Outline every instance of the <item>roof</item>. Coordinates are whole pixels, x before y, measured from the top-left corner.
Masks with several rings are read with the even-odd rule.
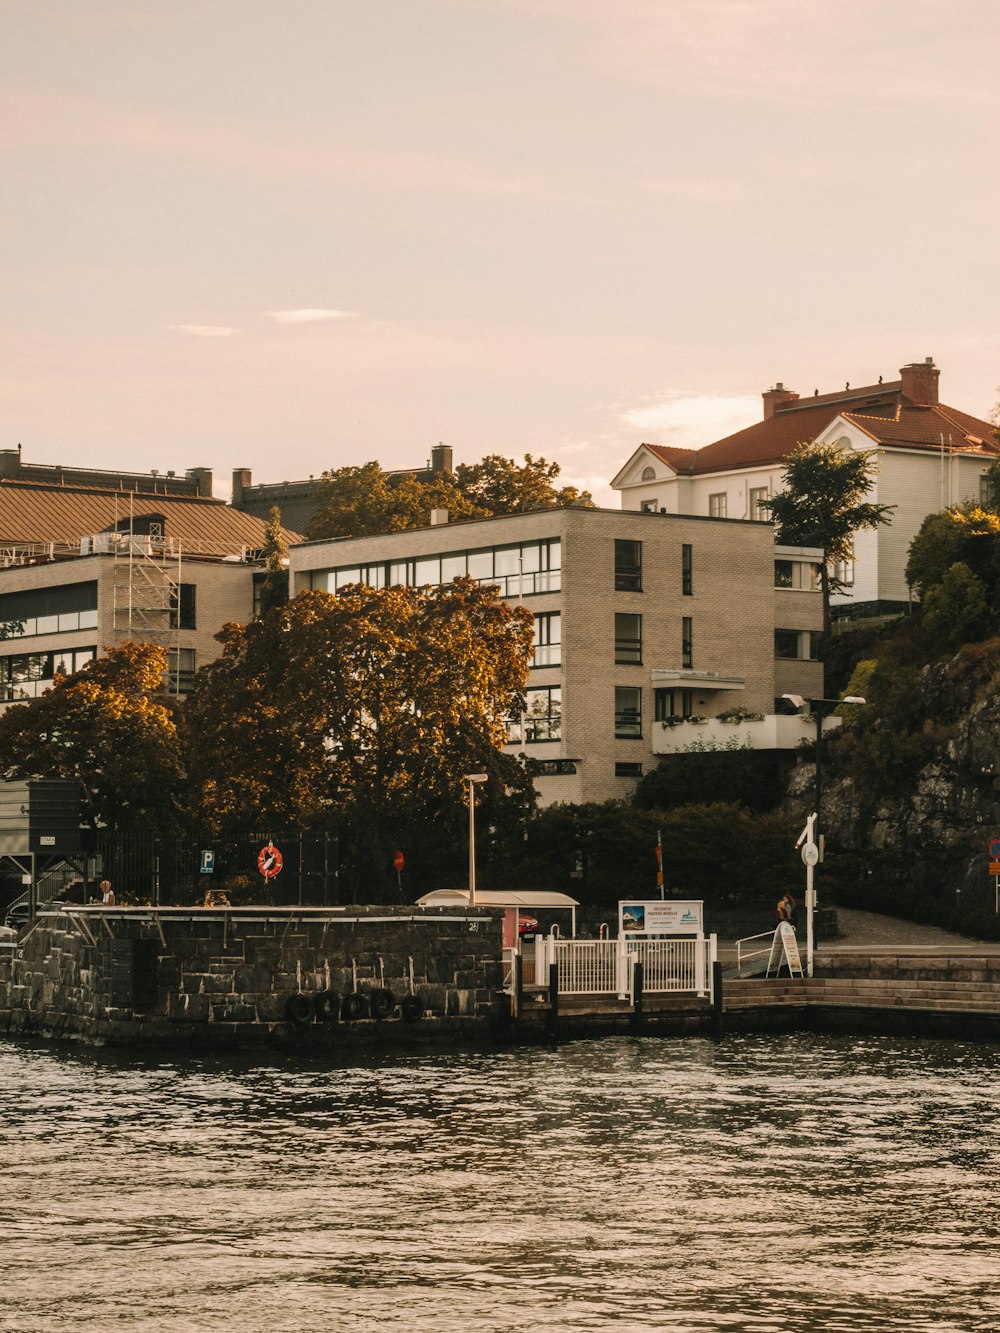
[[[532,908],[536,909],[553,908],[571,909],[580,905],[576,900],[565,894],[552,891],[524,890],[483,890],[476,888],[476,906],[504,908]],[[445,906],[468,905],[469,889],[437,889],[417,898],[417,906]]]
[[[115,528],[130,519],[150,515],[162,516],[165,537],[180,544],[182,550],[192,554],[220,555],[237,554],[244,548],[257,549],[263,545],[266,525],[261,519],[235,510],[221,500],[106,490],[99,488],[47,484],[0,479],[0,542],[21,544],[54,543],[78,546],[80,538]],[[298,532],[286,531],[285,536],[290,543],[300,540]]]
[[[831,395],[798,401],[778,409],[771,419],[762,421],[693,452],[686,466],[676,469],[686,476],[780,463],[800,444],[808,443],[820,436],[838,417],[864,431],[875,444],[940,451],[977,452],[993,458],[999,451],[992,424],[944,404],[912,405],[899,395],[890,415],[881,414],[882,403],[864,404],[866,411],[846,409],[842,396]]]

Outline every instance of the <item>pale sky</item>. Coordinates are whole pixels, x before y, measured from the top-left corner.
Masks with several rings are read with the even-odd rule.
[[[987,416],[1000,396],[1000,122],[995,93],[1000,7],[994,0],[400,0],[0,0],[3,285],[0,289],[0,448],[22,444],[26,460],[124,469],[214,467],[217,493],[228,495],[231,468],[251,467],[255,481],[282,481],[376,458],[388,469],[422,465],[440,440],[470,463],[490,452],[543,454],[609,504],[608,481],[640,441],[698,446],[760,418],[760,393],[778,380],[804,394],[895,377],[901,364],[934,355],[944,402]]]

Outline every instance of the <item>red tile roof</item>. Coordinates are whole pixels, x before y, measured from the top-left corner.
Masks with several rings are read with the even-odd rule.
[[[645,445],[684,476],[779,464],[800,444],[811,442],[839,416],[864,430],[875,444],[920,449],[978,452],[994,457],[1000,450],[992,424],[943,404],[915,406],[899,392],[899,383],[870,386],[860,390],[796,400],[779,408],[771,419],[762,421],[695,451],[677,450],[651,445]]]
[[[233,509],[222,501],[209,498],[182,498],[160,494],[124,493],[87,487],[62,486],[0,479],[0,543],[25,544],[54,542],[69,546],[78,545],[80,538],[112,529],[130,516],[163,515],[165,537],[179,542],[182,552],[219,556],[239,553],[243,547],[258,549],[264,542],[265,521]],[[302,540],[299,534],[287,530],[286,538],[290,543]]]

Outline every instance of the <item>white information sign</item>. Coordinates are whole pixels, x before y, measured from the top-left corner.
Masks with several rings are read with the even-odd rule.
[[[701,935],[703,931],[703,902],[699,900],[619,900],[619,934],[638,936],[665,935]]]

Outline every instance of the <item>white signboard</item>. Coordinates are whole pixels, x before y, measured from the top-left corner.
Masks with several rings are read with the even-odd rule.
[[[665,935],[701,935],[703,931],[703,903],[699,900],[620,900],[619,905],[619,934],[638,936]]]

